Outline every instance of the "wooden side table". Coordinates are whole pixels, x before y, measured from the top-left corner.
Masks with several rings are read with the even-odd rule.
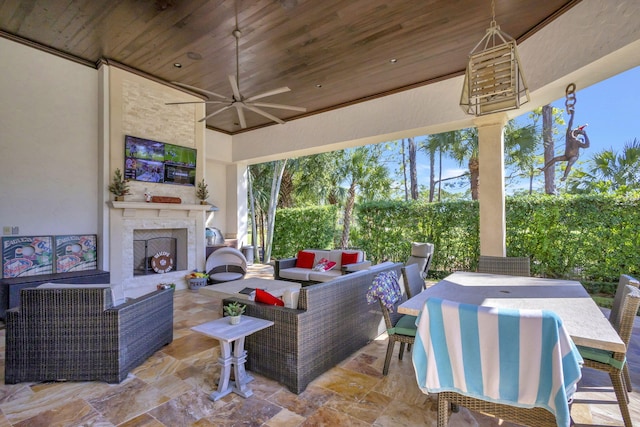
[[[221,350],[221,355],[217,362],[221,365],[221,374],[217,391],[212,392],[209,398],[216,401],[232,392],[246,398],[254,394],[247,384],[254,379],[246,373],[245,366],[247,353],[244,349],[245,336],[274,325],[273,321],[242,315],[240,323],[236,325],[231,325],[229,318],[225,317],[190,328],[196,332],[215,338],[220,342]],[[230,380],[232,365],[234,370],[235,381]]]

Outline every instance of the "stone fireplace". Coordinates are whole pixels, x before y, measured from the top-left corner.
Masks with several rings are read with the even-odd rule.
[[[187,263],[187,229],[142,229],[133,231],[133,272],[134,276],[138,275],[159,274],[166,272],[183,270]]]
[[[211,206],[202,205],[130,202],[110,202],[110,263],[111,279],[113,283],[122,283],[127,297],[135,297],[153,291],[159,283],[174,283],[177,289],[186,288],[185,274],[195,269],[203,271],[205,259],[205,216]],[[151,269],[149,258],[159,254],[164,258],[165,252],[174,265],[165,273],[162,268]],[[146,275],[140,272],[147,266]]]

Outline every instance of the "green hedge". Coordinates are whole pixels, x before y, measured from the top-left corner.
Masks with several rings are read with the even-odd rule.
[[[622,272],[640,277],[640,199],[606,195],[584,196],[535,196],[508,197],[506,201],[506,234],[507,256],[527,256],[531,258],[533,276],[575,278],[587,283],[615,283]],[[479,219],[477,202],[467,201],[437,203],[387,201],[357,204],[350,245],[365,250],[369,259],[376,263],[386,260],[405,262],[409,255],[411,241],[431,242],[436,245],[430,276],[437,278],[456,270],[475,270],[479,254]],[[339,215],[335,206],[278,210],[273,255],[277,258],[292,256],[301,248],[333,248],[340,231],[337,219]]]
[[[375,262],[387,260],[405,262],[409,256],[411,242],[433,242],[436,248],[432,264],[432,271],[450,271],[474,268],[479,249],[479,233],[478,206],[476,202],[453,202],[447,203],[399,202],[391,201],[387,202],[374,202],[362,204],[357,207],[359,226],[359,233],[352,240],[354,246],[364,249],[368,258]]]
[[[507,249],[514,255],[530,256],[532,263],[532,274],[547,277],[575,278],[587,281],[616,282],[621,273],[637,275],[640,269],[640,214],[638,210],[640,199],[631,199],[618,196],[599,195],[595,196],[570,196],[556,197],[534,196],[508,199],[506,206],[507,232]]]
[[[336,205],[302,208],[277,209],[272,250],[272,258],[278,259],[292,257],[296,255],[299,250],[307,248],[330,249],[334,248],[334,238],[337,228],[336,222],[338,209]]]

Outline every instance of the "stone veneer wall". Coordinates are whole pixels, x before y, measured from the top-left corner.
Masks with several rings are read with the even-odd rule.
[[[143,206],[151,209],[117,208],[108,209],[109,239],[109,268],[113,282],[123,284],[126,296],[137,296],[153,290],[158,283],[175,283],[178,289],[186,287],[185,273],[194,269],[203,270],[205,261],[205,210],[191,210],[186,206],[182,209],[153,209],[150,205],[162,205],[150,203]],[[203,178],[206,164],[204,149],[205,125],[196,121],[204,115],[204,106],[200,104],[178,105],[164,105],[173,101],[195,101],[199,99],[169,87],[110,65],[105,75],[108,80],[108,97],[109,113],[106,117],[109,161],[105,166],[110,178],[116,168],[124,169],[124,136],[129,135],[198,149],[197,160],[196,182]],[[187,228],[187,260],[181,271],[133,277],[133,230],[150,229],[170,229]],[[144,203],[144,193],[149,192],[155,196],[166,196],[181,197],[182,205],[198,205],[194,186],[189,186],[129,181],[131,194],[125,197],[125,202]]]
[[[197,148],[194,122],[195,112],[195,105],[178,105],[168,106],[164,103],[175,101],[176,97],[154,84],[146,84],[137,80],[122,79],[122,146],[116,150],[121,149],[124,160],[124,135],[130,135],[166,143],[174,144],[202,150],[202,146]],[[130,182],[132,193],[131,199],[141,200],[142,195],[148,190],[154,195],[180,197],[184,203],[197,203],[195,195],[195,188],[188,186],[138,182]],[[204,156],[198,155],[197,169],[203,170]]]
[[[149,229],[187,229],[187,263],[196,258],[196,220],[190,218],[182,219],[142,218],[140,219],[123,219],[122,224],[123,255],[121,266],[121,274],[124,279],[122,283],[126,295],[133,297],[144,294],[151,290],[153,290],[158,283],[175,283],[180,288],[186,287],[186,285],[184,277],[189,270],[183,265],[181,270],[173,271],[161,274],[151,274],[144,276],[133,276],[133,262],[134,258],[133,251],[133,247],[134,230]]]

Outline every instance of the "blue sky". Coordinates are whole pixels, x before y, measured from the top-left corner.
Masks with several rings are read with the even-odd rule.
[[[602,150],[612,148],[616,151],[620,151],[626,143],[631,142],[635,138],[640,139],[640,115],[638,105],[640,98],[640,66],[632,69],[586,88],[577,88],[576,97],[574,127],[584,124],[588,124],[586,130],[589,136],[591,147],[585,150],[581,150],[580,161],[584,161]],[[418,154],[418,181],[421,186],[428,186],[429,168],[428,158],[421,149]],[[443,159],[443,177],[458,176],[466,170],[466,166],[460,166],[454,161],[450,159]],[[555,143],[556,155],[562,154],[564,147],[564,134],[567,128],[563,127],[558,130]],[[551,103],[556,108],[565,109],[565,97]],[[530,124],[526,113],[518,119]],[[537,181],[537,187],[544,185],[541,176]],[[569,116],[564,112],[562,116],[567,123]],[[542,155],[542,146],[539,154]]]

